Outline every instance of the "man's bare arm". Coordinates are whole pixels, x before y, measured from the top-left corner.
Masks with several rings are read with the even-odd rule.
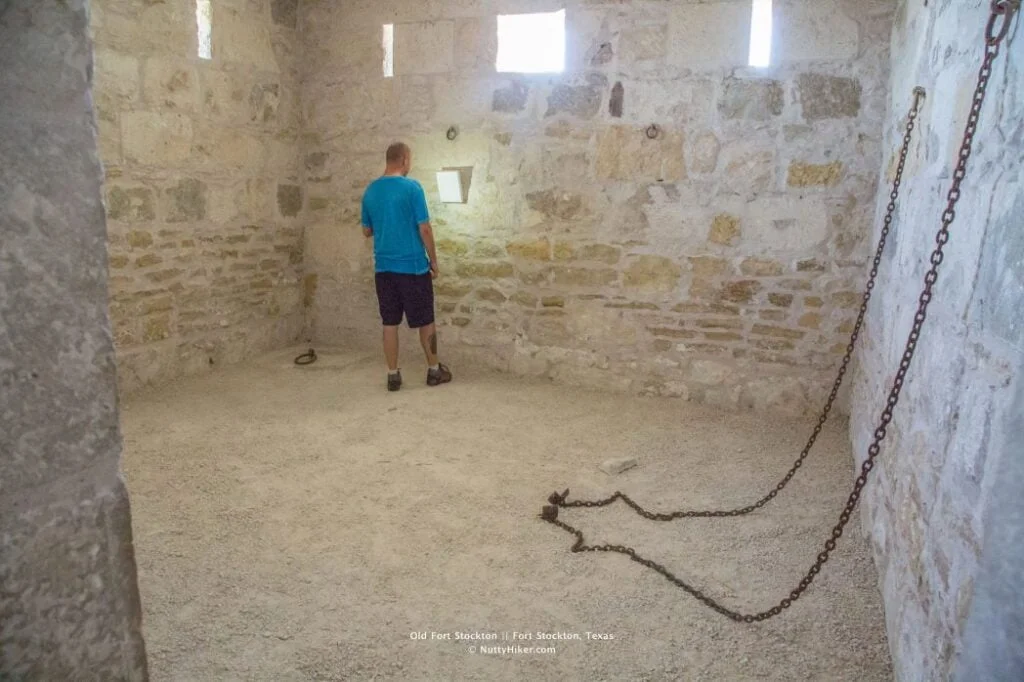
[[[429,257],[431,270],[435,275],[438,271],[438,265],[435,242],[431,224],[428,220],[427,222],[419,223],[419,230]]]

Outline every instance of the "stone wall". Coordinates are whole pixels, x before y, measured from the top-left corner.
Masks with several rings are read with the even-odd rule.
[[[991,522],[1006,512],[991,502],[1001,458],[1021,456],[1020,436],[1014,436],[1012,398],[1022,388],[1019,370],[1024,364],[1024,239],[1020,226],[1024,208],[1024,181],[1020,161],[1024,147],[1024,45],[1017,35],[996,64],[956,218],[916,357],[877,469],[873,472],[864,500],[864,522],[874,540],[894,664],[900,680],[948,679],[962,650],[962,636],[978,586],[979,560]],[[906,175],[891,247],[882,267],[877,295],[871,305],[852,405],[852,434],[856,453],[864,455],[904,346],[942,215],[983,52],[983,33],[989,13],[987,0],[944,2],[906,0],[899,6],[893,38],[892,107],[886,121],[886,145],[891,159],[901,139],[906,95],[914,85],[924,85],[928,93]],[[966,675],[963,679],[1010,679],[999,676]]]
[[[967,681],[988,679],[999,680],[1024,680],[1024,649],[1018,645],[1024,640],[1024,592],[1020,588],[1024,574],[1024,498],[1020,495],[1024,487],[1024,457],[1020,457],[1021,445],[1024,441],[1024,381],[1018,380],[1014,404],[1003,413],[1007,421],[1002,430],[1002,442],[994,443],[1002,452],[993,468],[992,484],[988,506],[991,511],[985,524],[984,546],[963,638],[955,678]],[[1018,376],[1024,369],[1023,365],[1017,369]]]
[[[414,148],[413,174],[427,189],[442,259],[438,288],[443,347],[519,374],[646,394],[682,396],[723,406],[802,412],[822,400],[850,331],[865,273],[886,103],[892,2],[827,0],[777,2],[773,68],[747,68],[751,0],[710,2],[504,0],[500,2],[310,1],[302,3],[308,291],[313,299],[311,322],[318,342],[377,343],[371,252],[359,231],[359,200],[365,185],[381,173],[386,144],[401,138]],[[567,65],[563,75],[495,74],[496,14],[567,9]],[[469,204],[440,205],[434,171],[444,166],[473,166]],[[383,78],[382,26],[395,24],[394,78]],[[652,123],[661,129],[653,141],[644,132]],[[444,135],[451,125],[460,131],[454,143]]]
[[[123,391],[294,342],[303,327],[304,313],[301,287],[302,235],[299,213],[302,203],[297,65],[296,0],[217,0],[212,3],[212,60],[198,58],[196,0],[94,0],[92,16],[96,61],[96,105],[102,158],[106,172],[105,198],[109,226],[111,307]]]
[[[107,260],[100,170],[90,92],[92,61],[86,0],[5,0],[0,3],[0,257],[0,680],[144,681],[147,676],[127,492],[118,472],[121,443],[118,421],[114,353],[107,310]]]

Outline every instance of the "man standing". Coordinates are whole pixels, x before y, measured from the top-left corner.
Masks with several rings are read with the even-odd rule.
[[[364,236],[373,238],[376,288],[383,325],[384,352],[389,371],[387,385],[389,391],[398,391],[403,385],[398,363],[399,353],[399,326],[404,315],[410,328],[419,329],[420,340],[428,363],[427,385],[436,386],[452,381],[452,372],[438,360],[434,305],[433,280],[438,274],[436,249],[424,192],[419,182],[406,178],[411,168],[411,149],[403,143],[396,143],[387,148],[385,173],[367,188],[362,201],[362,221]]]

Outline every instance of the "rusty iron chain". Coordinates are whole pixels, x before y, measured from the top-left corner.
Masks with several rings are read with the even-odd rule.
[[[921,292],[918,299],[918,307],[899,365],[859,474],[838,521],[810,569],[788,596],[767,610],[752,614],[746,614],[728,608],[676,576],[663,566],[638,554],[633,548],[621,545],[586,545],[583,532],[557,518],[559,507],[604,507],[620,499],[642,516],[655,521],[670,521],[678,518],[739,516],[747,514],[765,505],[790,481],[802,464],[826,420],[847,369],[874,286],[881,257],[893,218],[895,205],[922,92],[916,89],[882,233],[856,324],[835,384],[812,436],[800,457],[776,488],[752,505],[738,509],[721,511],[687,511],[662,514],[649,512],[620,491],[603,500],[567,500],[569,491],[551,494],[540,518],[576,536],[571,552],[615,552],[655,571],[713,610],[735,621],[747,623],[764,621],[780,614],[803,595],[828,560],[859,502],[863,490],[878,457],[919,341],[950,233],[949,229],[956,217],[955,209],[961,195],[961,184],[965,177],[992,67],[1015,13],[1020,7],[1020,0],[993,0],[985,36],[985,52],[949,193],[947,207],[943,213]]]
[[[914,89],[914,99],[907,118],[906,128],[881,232],[857,317],[844,355],[840,364],[832,389],[807,442],[794,463],[781,480],[762,497],[755,502],[746,506],[728,510],[688,510],[665,513],[650,512],[623,493],[617,492],[607,499],[591,501],[567,501],[563,498],[562,507],[601,507],[609,505],[620,499],[640,515],[651,520],[660,521],[669,521],[682,518],[730,517],[747,515],[761,508],[776,497],[794,477],[809,455],[830,415],[847,372],[859,337],[872,295],[894,216],[903,174],[924,90],[919,87]]]

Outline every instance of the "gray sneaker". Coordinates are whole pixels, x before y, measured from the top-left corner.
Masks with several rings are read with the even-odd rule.
[[[387,385],[388,391],[393,392],[397,391],[401,388],[402,384],[402,379],[401,374],[402,373],[398,372],[394,374],[389,373]]]
[[[436,386],[447,383],[452,381],[453,376],[448,367],[440,363],[437,370],[428,369],[427,382],[427,386]]]

